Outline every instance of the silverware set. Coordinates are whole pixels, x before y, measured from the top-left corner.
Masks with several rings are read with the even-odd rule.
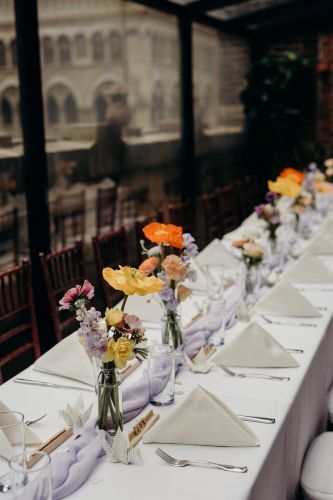
[[[16,383],[31,385],[41,386],[53,388],[61,388],[79,390],[83,391],[94,392],[94,388],[90,387],[82,387],[69,385],[65,385],[47,382],[45,381],[40,381],[31,379],[19,378],[15,378],[12,380]]]

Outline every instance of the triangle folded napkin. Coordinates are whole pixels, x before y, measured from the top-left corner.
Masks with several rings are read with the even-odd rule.
[[[312,253],[318,255],[333,255],[333,236],[331,232],[322,232],[312,241],[308,247],[308,250]]]
[[[238,267],[240,262],[238,258],[236,257],[224,247],[220,240],[215,239],[204,248],[196,258],[197,263],[201,266],[209,265],[224,266],[228,268]]]
[[[278,342],[265,330],[258,324],[253,322],[248,325],[235,339],[221,348],[212,358],[212,362],[217,365],[222,364],[228,366],[237,367],[277,368],[294,367],[299,367],[298,362],[286,351],[282,345]]]
[[[260,445],[258,438],[223,402],[214,395],[200,386],[197,386],[188,396],[185,400],[179,403],[166,417],[162,419],[151,429],[143,436],[143,443],[174,443],[194,445],[224,446],[237,447],[252,447]]]
[[[10,460],[13,454],[13,450],[12,446],[21,440],[23,438],[19,434],[19,429],[16,427],[8,427],[10,428],[0,430],[0,454]],[[37,445],[41,443],[40,439],[29,427],[25,426],[25,445],[30,446]],[[0,413],[0,425],[10,425],[14,424],[18,422],[18,421],[14,414],[10,420],[4,415]],[[0,401],[0,412],[10,411],[8,407],[4,403]]]
[[[95,384],[93,367],[89,357],[83,347],[80,343],[77,334],[73,333],[62,340],[35,361],[33,369],[54,375],[67,378],[81,382],[91,386]]]
[[[286,270],[283,276],[287,279],[293,282],[314,283],[333,283],[333,273],[314,255],[306,251],[301,257],[288,268]]]
[[[267,314],[275,316],[288,317],[321,317],[321,315],[315,307],[294,287],[287,280],[281,280],[278,284],[273,287],[270,291],[257,302],[254,307],[254,312],[261,314]]]

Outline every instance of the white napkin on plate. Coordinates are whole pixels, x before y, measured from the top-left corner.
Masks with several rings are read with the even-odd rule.
[[[143,443],[173,443],[199,445],[243,447],[248,447],[259,446],[259,441],[257,437],[223,402],[210,392],[199,385],[181,402],[143,436]]]
[[[128,296],[126,304],[126,310],[129,314],[138,316],[142,321],[160,322],[162,316],[164,312],[161,302],[157,296],[152,294],[149,294],[144,296],[134,295]]]
[[[91,386],[95,384],[93,367],[89,357],[79,340],[76,332],[65,338],[35,361],[34,366],[36,370],[71,379],[84,383]]]
[[[18,433],[18,429],[15,427],[10,427],[7,429],[0,430],[0,454],[9,459],[12,457],[13,453],[12,445],[13,445],[20,441],[21,437]],[[25,442],[27,446],[37,445],[41,443],[40,439],[29,427],[25,426]],[[17,419],[14,414],[10,422],[6,416],[0,414],[0,425],[13,424],[19,421]],[[0,401],[0,412],[11,411],[4,403]]]
[[[333,255],[333,236],[331,232],[322,232],[312,241],[308,247],[308,250],[312,253],[318,255]]]
[[[293,282],[316,283],[333,283],[333,273],[314,255],[306,251],[299,259],[287,268],[283,275],[287,279]]]
[[[212,358],[212,362],[217,365],[222,364],[227,366],[236,367],[278,368],[289,367],[297,367],[300,365],[271,335],[259,325],[253,322],[248,325],[235,339],[221,348]]]
[[[220,240],[215,239],[204,248],[196,258],[197,262],[202,266],[209,265],[224,266],[230,268],[239,266],[240,261],[224,247]]]
[[[260,314],[267,314],[275,316],[288,317],[321,317],[321,315],[315,307],[294,287],[287,280],[281,280],[265,295],[254,305],[254,311]]]

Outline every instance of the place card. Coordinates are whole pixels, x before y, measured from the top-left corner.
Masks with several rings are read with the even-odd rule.
[[[125,369],[121,371],[120,376],[122,380],[126,379],[128,376],[140,366],[140,362],[136,359],[132,362],[134,363],[129,364]]]
[[[216,349],[212,344],[207,344],[203,346],[197,355],[193,358],[193,362],[196,362],[199,355],[202,351],[204,353],[207,359],[208,359],[215,353]]]
[[[73,427],[64,427],[45,442],[40,445],[30,456],[26,463],[28,469],[32,468],[40,459],[42,457],[34,452],[43,452],[49,454],[57,448],[70,437],[73,433]]]
[[[129,447],[131,448],[137,445],[140,440],[141,440],[143,435],[156,423],[159,418],[159,414],[154,414],[153,410],[150,410],[147,414],[142,417],[129,434]]]

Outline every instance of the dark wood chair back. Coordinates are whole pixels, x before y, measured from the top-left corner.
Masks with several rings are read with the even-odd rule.
[[[115,186],[108,188],[100,188],[97,190],[96,213],[97,221],[96,219],[97,235],[104,231],[113,230],[115,225],[116,210],[117,204],[117,189]]]
[[[41,263],[53,324],[54,335],[58,341],[76,329],[78,324],[72,312],[64,311],[59,311],[59,301],[67,290],[73,287],[77,284],[82,284],[86,276],[86,273],[82,242],[76,242],[76,244],[48,254],[40,254]]]
[[[238,209],[236,193],[236,186],[231,183],[216,190],[218,196],[219,202],[219,210],[221,222],[222,235],[236,228],[239,224]]]
[[[183,233],[191,233],[193,236],[194,224],[194,217],[193,210],[189,201],[177,204],[170,204],[167,208],[169,223],[173,224],[177,226],[181,226],[183,229]]]
[[[0,213],[0,269],[7,269],[14,266],[18,264],[19,260],[19,249],[18,226],[18,210],[16,206],[12,209]]]
[[[101,284],[105,305],[110,307],[116,304],[121,298],[123,294],[120,292],[111,288],[103,278],[102,274],[103,268],[110,267],[114,269],[118,269],[119,265],[123,266],[128,265],[128,259],[126,233],[123,227],[120,230],[112,231],[93,237],[93,246],[97,271]]]
[[[155,221],[159,222],[163,222],[163,214],[161,210],[156,213],[151,215],[138,218],[135,223],[136,250],[137,258],[138,265],[143,261],[145,257],[142,253],[142,247],[140,241],[145,239],[142,229],[148,224]]]
[[[253,211],[256,204],[258,204],[259,194],[259,189],[258,180],[256,176],[247,176],[242,180],[237,182],[238,196],[239,211],[241,219],[243,220],[250,215]]]
[[[220,213],[219,197],[217,193],[210,193],[208,194],[203,194],[201,198],[203,208],[204,218],[205,244],[207,244],[216,238],[221,238],[223,235]]]
[[[56,249],[60,244],[63,248],[67,245],[71,245],[78,239],[83,240],[85,231],[85,193],[83,190],[75,193],[67,193],[59,196],[51,209],[51,213],[53,221],[55,233]]]
[[[31,279],[31,270],[29,261],[25,261],[23,264],[0,274],[0,384],[12,377],[35,361],[40,355],[40,351],[33,298]]]

